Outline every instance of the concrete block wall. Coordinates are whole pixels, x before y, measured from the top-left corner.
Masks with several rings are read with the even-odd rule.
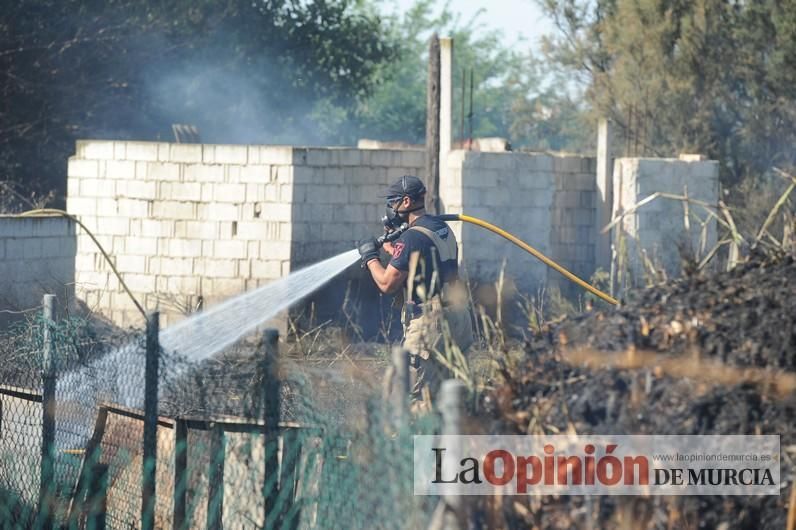
[[[127,284],[146,309],[160,308],[164,327],[202,300],[211,304],[285,276],[292,270],[354,247],[355,239],[379,233],[384,200],[378,197],[388,181],[404,174],[418,174],[425,164],[422,150],[366,150],[342,148],[307,148],[249,145],[215,145],[101,141],[78,141],[75,157],[69,159],[67,209],[82,220],[114,259]],[[76,262],[77,296],[120,326],[139,325],[144,321],[89,237],[80,234]]]
[[[74,158],[69,159],[67,209],[92,231],[108,253],[114,257],[118,269],[137,299],[148,309],[160,308],[164,327],[196,304],[201,296],[205,304],[211,304],[290,273],[290,250],[292,235],[290,202],[293,190],[293,148],[266,146],[178,144],[143,142],[79,141]],[[79,238],[75,268],[77,296],[121,326],[141,325],[142,318],[90,238],[82,233]]]
[[[684,244],[697,254],[704,256],[716,242],[716,228],[714,220],[708,223],[703,249],[701,240],[701,228],[697,219],[690,217],[690,231],[685,228],[683,201],[658,198],[626,216],[614,232],[614,244],[617,249],[621,247],[619,238],[624,237],[628,266],[632,276],[626,279],[635,284],[643,284],[643,255],[655,265],[664,269],[669,277],[677,276],[681,271],[680,247]],[[640,201],[656,192],[662,192],[689,197],[716,205],[719,198],[718,163],[714,161],[699,160],[634,158],[620,158],[615,161],[613,177],[614,193],[613,211],[615,216],[629,209]],[[707,217],[706,211],[692,205],[689,209],[703,219]]]
[[[74,294],[76,238],[75,225],[71,220],[61,217],[30,217],[0,216],[0,309],[11,311],[21,311],[40,306],[43,294],[55,294],[61,307],[72,302]],[[14,320],[12,313],[0,313],[0,323],[4,324]]]
[[[551,258],[578,276],[588,281],[596,269],[597,218],[596,159],[591,157],[562,156],[554,158],[554,171],[555,185],[551,210]],[[556,285],[564,294],[573,295],[581,293],[581,289],[556,272],[548,269],[548,279],[551,285]]]
[[[464,213],[486,220],[512,233],[538,250],[569,268],[590,274],[594,261],[594,239],[585,233],[594,227],[594,158],[515,152],[495,153],[452,151],[447,158],[446,173],[441,186],[441,197],[446,213]],[[496,279],[505,260],[507,274],[521,291],[532,292],[549,279],[558,282],[557,274],[528,254],[500,237],[475,226],[456,222],[454,228],[460,243],[462,258],[468,277],[482,282]],[[579,207],[582,201],[586,208]]]
[[[295,148],[293,162],[294,182],[292,198],[292,212],[293,242],[291,260],[295,268],[316,262],[354,247],[356,241],[365,237],[380,235],[383,230],[380,220],[385,213],[385,202],[381,195],[389,184],[404,175],[420,175],[424,174],[425,158],[424,151],[407,149],[376,150],[347,148]]]

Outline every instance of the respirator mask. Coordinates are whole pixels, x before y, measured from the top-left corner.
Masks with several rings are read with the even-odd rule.
[[[408,221],[409,213],[420,210],[424,208],[424,204],[420,204],[406,210],[399,210],[398,205],[403,198],[395,198],[387,201],[385,216],[382,217],[382,222],[387,232],[391,232],[397,230],[402,227],[402,225]]]

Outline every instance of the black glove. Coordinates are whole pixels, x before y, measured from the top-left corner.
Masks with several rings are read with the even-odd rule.
[[[379,259],[379,248],[375,239],[376,238],[368,238],[358,242],[358,249],[361,259],[362,266],[365,267],[370,260]]]

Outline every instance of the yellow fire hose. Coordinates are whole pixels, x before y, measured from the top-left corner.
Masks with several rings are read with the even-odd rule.
[[[446,214],[439,217],[446,221],[461,221],[470,223],[486,229],[504,238],[518,246],[561,274],[569,280],[590,292],[601,299],[613,305],[618,305],[618,301],[611,296],[599,290],[569,271],[565,268],[515,236],[508,232],[492,224],[480,219],[462,214]]]
[[[590,292],[601,299],[613,305],[618,305],[618,300],[594,287],[517,237],[495,225],[474,217],[462,214],[446,214],[439,217],[443,220],[467,222],[484,228],[504,238],[518,246],[561,274],[569,280]],[[147,318],[146,312],[143,307],[134,296],[116,268],[114,262],[90,230],[76,217],[63,210],[48,208],[27,211],[19,215],[22,217],[40,215],[62,216],[70,219],[80,226],[89,236],[96,245],[118,279],[121,285],[143,316]]]

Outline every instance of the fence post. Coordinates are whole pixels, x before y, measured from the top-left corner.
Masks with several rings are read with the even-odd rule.
[[[158,407],[159,337],[159,311],[148,314],[146,328],[145,392],[144,406],[143,452],[142,467],[142,491],[141,530],[154,530],[154,522],[156,495],[157,434]]]
[[[56,299],[55,295],[45,294],[43,298],[43,325],[42,378],[43,385],[42,394],[42,433],[39,498],[39,519],[41,523],[40,528],[48,530],[53,527],[54,491],[54,454],[55,432],[56,394],[55,347],[55,338],[54,334]]]
[[[187,452],[188,434],[187,421],[177,418],[175,421],[175,445],[174,468],[174,490],[173,509],[174,513],[173,524],[173,530],[181,530],[186,527],[186,511],[188,479],[187,466]]]
[[[279,336],[278,330],[269,328],[263,331],[262,342],[263,352],[261,369],[262,377],[261,385],[263,414],[264,422],[263,437],[265,464],[263,484],[264,508],[264,528],[269,530],[276,529],[279,512],[277,508],[278,491],[278,439],[280,411],[280,390],[277,375],[278,344]],[[269,492],[269,481],[272,485]]]
[[[208,501],[206,523],[206,529],[219,529],[223,528],[224,473],[225,461],[225,435],[223,425],[219,423],[213,423],[211,430],[210,457],[210,465],[208,475]]]
[[[394,369],[393,383],[390,398],[392,402],[393,412],[397,428],[404,426],[408,417],[408,400],[410,389],[409,356],[409,352],[401,346],[395,346],[392,351],[392,362]]]
[[[467,393],[467,387],[463,382],[454,379],[444,380],[441,386],[438,406],[442,417],[442,435],[457,435],[464,434],[465,404]],[[442,528],[446,530],[464,530],[468,527],[466,506],[461,496],[455,495],[444,495],[442,501],[445,505]],[[461,447],[452,447],[461,444],[455,443],[451,444],[449,454],[461,454]]]

